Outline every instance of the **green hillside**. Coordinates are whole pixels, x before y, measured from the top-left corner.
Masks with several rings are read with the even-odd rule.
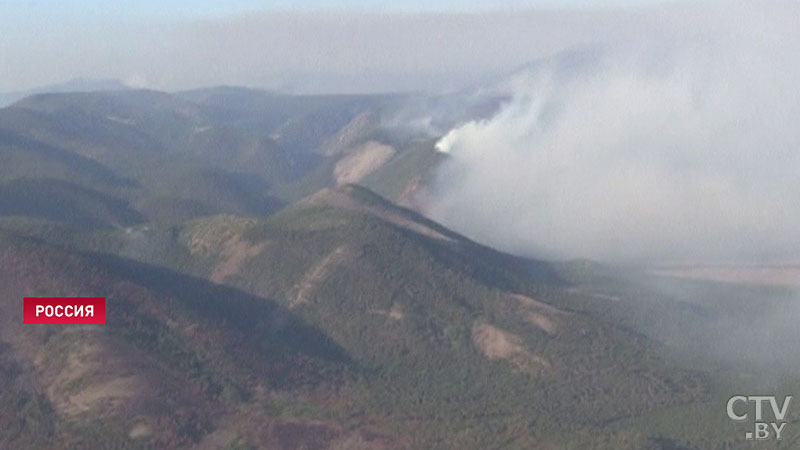
[[[377,161],[364,145],[379,146],[390,149],[391,176],[382,192],[401,190],[436,163],[428,158],[412,164],[393,161],[410,159],[401,134],[389,140],[383,117],[392,115],[407,102],[403,96],[294,96],[234,88],[216,88],[173,94],[143,90],[41,94],[25,98],[0,111],[0,181],[10,182],[25,179],[33,185],[37,179],[44,184],[59,180],[102,192],[149,221],[176,224],[192,218],[224,213],[261,217],[271,214],[283,204],[338,183],[336,174],[346,170],[350,181],[361,180],[385,165],[385,158]],[[85,222],[107,222],[100,210],[94,218],[90,207]],[[369,186],[383,186],[373,179]],[[43,217],[58,220],[58,214]]]
[[[180,240],[189,251],[199,256],[200,273],[261,295],[281,299],[286,307],[317,324],[369,374],[358,386],[368,400],[368,412],[387,416],[399,433],[404,425],[418,428],[412,449],[437,445],[443,448],[487,448],[500,445],[527,448],[538,442],[563,443],[555,437],[572,429],[589,429],[659,408],[702,400],[706,394],[699,376],[671,369],[659,358],[652,342],[634,332],[560,306],[557,294],[565,287],[545,263],[520,260],[479,246],[403,210],[390,206],[360,188],[349,187],[312,197],[263,223],[217,219],[192,223],[180,233]],[[247,263],[237,267],[234,246],[247,256]],[[212,236],[225,236],[224,241],[206,239]]]
[[[144,217],[121,200],[68,182],[48,179],[18,179],[0,185],[0,216],[25,216],[66,222],[70,224],[92,227],[117,227],[143,222]]]
[[[288,395],[298,398],[313,390],[337,385],[347,375],[348,359],[329,339],[273,302],[203,280],[109,256],[70,253],[32,240],[1,234],[0,239],[0,279],[5,287],[0,299],[1,361],[5,387],[0,397],[0,419],[5,425],[0,433],[2,448],[95,448],[99,442],[106,448],[195,448],[213,432],[229,435],[232,442],[238,435],[234,421],[246,403],[257,402],[263,406],[248,413],[248,420],[258,419],[275,428],[279,419],[266,414],[263,407]],[[106,326],[23,326],[21,320],[20,298],[33,295],[80,295],[100,291],[108,298],[108,317]]]
[[[600,301],[604,287],[621,295],[636,286],[598,268],[563,267],[502,254],[467,240],[409,210],[399,208],[363,188],[347,186],[310,196],[266,220],[221,216],[197,220],[172,231],[155,229],[81,237],[81,232],[51,232],[49,238],[102,252],[112,252],[239,289],[257,298],[272,299],[303,321],[315,325],[347,358],[348,374],[336,389],[338,397],[323,406],[307,402],[301,409],[304,416],[334,418],[339,425],[360,429],[369,423],[386,436],[414,436],[399,446],[411,448],[559,448],[570,441],[575,448],[672,448],[659,443],[679,442],[683,434],[663,425],[675,418],[641,425],[643,418],[664,416],[664,411],[712,407],[719,398],[710,372],[676,363],[657,335],[646,336],[647,323],[640,318],[657,310],[649,303],[631,303],[629,298]],[[658,307],[666,314],[687,313],[677,300],[665,296]],[[704,424],[691,431],[698,436]],[[593,292],[584,282],[592,279]]]
[[[747,427],[728,420],[724,404],[731,395],[765,392],[788,395],[800,387],[800,361],[779,333],[790,330],[795,292],[786,288],[678,280],[587,261],[551,262],[509,255],[476,243],[403,206],[423,201],[434,169],[444,156],[434,151],[435,136],[400,120],[418,108],[440,111],[427,125],[482,116],[494,103],[479,102],[449,118],[443,112],[460,104],[456,97],[384,96],[292,96],[235,88],[217,88],[172,94],[144,91],[35,95],[0,111],[0,386],[0,448],[65,449],[103,448],[264,449],[725,449],[752,448],[741,439]],[[22,326],[20,302],[24,296],[107,296],[110,312],[106,326]],[[792,448],[800,443],[799,414],[792,409],[784,441],[754,448]],[[777,332],[760,335],[757,321],[769,321]]]

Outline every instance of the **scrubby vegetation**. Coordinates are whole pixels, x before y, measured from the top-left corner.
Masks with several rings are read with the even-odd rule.
[[[664,279],[584,261],[553,263],[516,257],[482,246],[386,199],[408,202],[442,156],[434,153],[432,138],[384,128],[381,120],[399,100],[391,96],[294,97],[224,88],[171,95],[144,91],[39,96],[0,111],[0,403],[0,448],[65,449],[223,448],[418,449],[742,449],[741,429],[727,419],[723,405],[730,395],[748,392],[792,393],[800,386],[793,367],[771,368],[768,388],[757,382],[758,360],[733,365],[707,345],[726,327],[745,327],[765,309],[779,309],[791,294],[781,289],[697,283],[666,283]],[[109,322],[104,326],[22,326],[19,305],[22,296],[106,296]],[[335,187],[334,166],[355,147],[369,141],[391,145],[395,154],[363,179],[360,184]],[[798,444],[800,433],[789,427],[782,448]]]

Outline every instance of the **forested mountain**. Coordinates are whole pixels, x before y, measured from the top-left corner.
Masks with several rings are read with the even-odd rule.
[[[106,448],[299,449],[735,449],[743,430],[725,416],[725,403],[733,391],[762,388],[751,374],[766,369],[749,360],[734,366],[717,352],[722,330],[746,326],[757,316],[786,302],[791,293],[783,288],[691,282],[678,289],[665,278],[585,261],[554,262],[509,255],[479,244],[429,219],[413,208],[444,155],[435,152],[436,130],[493,111],[500,98],[458,100],[457,96],[293,96],[236,88],[215,88],[174,94],[135,90],[35,95],[0,110],[0,422],[0,447],[40,449]],[[22,325],[22,298],[32,296],[106,296],[107,325]],[[774,369],[775,389],[790,391],[798,379]],[[798,432],[789,426],[779,449],[798,443]],[[427,128],[407,119],[426,109],[431,112]],[[448,118],[452,104],[467,105]],[[790,425],[800,420],[791,410]]]

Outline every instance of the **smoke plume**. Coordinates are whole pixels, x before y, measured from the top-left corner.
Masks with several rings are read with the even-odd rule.
[[[450,156],[435,176],[435,198],[428,212],[435,218],[473,238],[518,254],[593,258],[616,261],[719,260],[786,257],[800,254],[800,64],[796,57],[800,48],[800,8],[791,2],[662,8],[641,14],[635,28],[619,34],[625,39],[602,42],[535,62],[495,87],[513,96],[491,119],[464,123],[448,132],[436,146]]]

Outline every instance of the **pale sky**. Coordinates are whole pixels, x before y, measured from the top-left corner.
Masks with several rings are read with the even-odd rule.
[[[0,0],[0,92],[24,90],[77,78],[113,78],[137,86],[167,90],[226,84],[306,92],[335,92],[422,91],[455,89],[478,83],[553,52],[612,36],[619,27],[616,21],[631,22],[630,14],[666,3],[658,0],[503,0],[497,1],[407,0],[388,6],[386,2],[363,0],[260,0],[192,1],[146,0],[123,2],[88,0],[57,2],[49,0]]]
[[[551,9],[567,8],[578,9],[590,9],[625,6],[644,6],[665,2],[661,0],[455,0],[406,0],[392,4],[381,0],[193,0],[141,0],[133,2],[111,2],[99,0],[78,0],[62,2],[55,2],[48,0],[2,0],[0,6],[3,10],[4,21],[9,19],[7,14],[28,17],[35,15],[55,14],[78,17],[83,16],[107,17],[112,16],[165,17],[186,18],[222,16],[246,12],[277,10],[294,10],[317,11],[321,10],[382,11],[483,11],[488,10],[546,8]]]

